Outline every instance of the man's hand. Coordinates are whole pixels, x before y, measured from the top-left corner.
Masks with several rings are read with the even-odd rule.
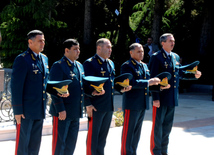
[[[17,123],[17,124],[21,124],[21,118],[25,119],[25,116],[22,114],[18,115],[15,115],[15,119]]]
[[[160,86],[160,88],[161,90],[168,89],[172,86],[169,84],[166,86]]]
[[[122,89],[121,90],[122,93],[129,91],[132,89],[132,86],[129,85],[129,86],[125,88],[125,87]]]
[[[201,77],[202,73],[200,71],[196,71],[195,78],[197,78],[197,79]]]
[[[67,93],[63,94],[57,93],[58,96],[66,98],[70,95],[68,91]]]
[[[90,106],[86,106],[87,113],[88,117],[93,117],[93,111],[97,111],[95,107],[92,105],[88,105]]]
[[[65,120],[66,118],[66,111],[62,111],[60,112],[59,113],[59,118],[58,116],[59,120]]]
[[[154,100],[153,102],[153,106],[159,108],[160,106],[160,101],[158,100]]]
[[[102,90],[100,93],[95,90],[92,92],[92,96],[99,96],[105,94],[105,90]]]
[[[158,85],[160,83],[160,79],[158,78],[151,78],[149,81],[149,86],[156,85]]]

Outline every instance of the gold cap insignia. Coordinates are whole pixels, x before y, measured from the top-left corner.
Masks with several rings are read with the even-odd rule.
[[[186,70],[186,71],[191,73],[196,74],[197,68],[199,67],[195,66],[192,70]]]
[[[164,77],[160,83],[160,85],[165,86],[169,85],[168,84],[168,78],[166,76],[165,79]]]
[[[53,87],[53,89],[55,89],[58,93],[63,94],[69,93],[68,92],[68,85],[66,85],[61,88]]]
[[[127,87],[129,86],[129,79],[128,78],[126,79],[122,82],[116,82],[116,84],[122,85],[121,86],[126,88]]]
[[[96,86],[92,84],[89,85],[92,86],[96,91],[100,93],[103,89],[104,83],[102,83],[98,86]]]

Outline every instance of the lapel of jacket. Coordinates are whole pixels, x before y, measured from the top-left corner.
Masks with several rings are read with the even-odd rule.
[[[80,80],[82,79],[82,74],[84,74],[84,73],[81,68],[78,62],[76,60],[76,65],[79,72]]]
[[[107,72],[109,72],[108,69],[109,68],[105,68],[108,66],[104,66],[103,62],[97,54],[93,57],[97,60],[97,61],[101,68],[101,71],[103,75]]]
[[[31,49],[30,48],[28,49],[30,56],[31,54],[31,59],[32,59],[35,65],[35,67],[36,65],[43,74],[43,69],[40,63],[39,63]]]
[[[175,55],[171,52],[171,59],[173,66],[173,70],[175,70],[176,63],[176,59]]]
[[[46,61],[45,60],[45,56],[41,54],[41,58],[43,63],[44,74],[46,74],[48,71],[48,65]]]
[[[137,62],[132,58],[130,58],[130,62],[134,68],[136,73],[137,73],[138,76],[141,74],[139,73],[143,74],[142,70]]]
[[[73,72],[73,64],[71,64],[69,60],[64,56],[62,58],[62,62],[64,62],[64,67],[62,67],[64,70],[65,74],[71,77],[72,79],[75,75]]]

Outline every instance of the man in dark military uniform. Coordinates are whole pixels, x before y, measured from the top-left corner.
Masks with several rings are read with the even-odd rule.
[[[130,49],[130,56],[132,57],[121,66],[121,74],[125,73],[129,73],[133,75],[133,77],[131,81],[130,82],[131,87],[132,85],[132,89],[128,92],[124,92],[123,97],[122,108],[124,112],[124,120],[122,138],[121,151],[121,155],[136,155],[137,148],[140,137],[142,124],[144,119],[145,111],[149,109],[149,86],[154,85],[158,85],[160,81],[160,79],[158,78],[154,78],[150,79],[150,74],[146,64],[141,61],[143,59],[144,55],[144,51],[142,45],[138,43],[134,43],[129,47]]]
[[[167,155],[168,146],[169,140],[169,135],[171,131],[173,123],[174,116],[175,106],[178,106],[178,94],[179,78],[185,78],[185,75],[181,74],[182,72],[179,71],[180,63],[180,58],[176,53],[172,52],[173,49],[175,44],[175,40],[172,34],[168,33],[164,34],[160,37],[160,42],[162,46],[162,49],[154,54],[152,56],[149,63],[149,68],[151,72],[151,77],[155,77],[159,73],[167,71],[167,72],[171,73],[172,77],[169,81],[169,83],[171,86],[169,89],[158,92],[152,92],[153,102],[153,123],[151,137],[151,143],[150,147],[151,153],[153,155]],[[196,71],[195,78],[199,78],[201,76],[201,72],[200,71]]]
[[[84,70],[82,65],[80,62],[76,61],[79,57],[80,51],[79,43],[74,39],[68,39],[63,43],[64,55],[59,61],[55,62],[51,68],[50,73],[50,81],[60,81],[69,79],[73,81],[68,85],[68,90],[70,95],[66,98],[65,96],[59,97],[60,96],[51,95],[52,99],[51,107],[50,108],[50,112],[53,117],[53,133],[52,154],[57,155],[61,154],[66,155],[72,155],[75,149],[79,128],[79,120],[82,116],[83,99],[84,97],[82,78],[84,75]]]
[[[114,81],[114,77],[115,71],[114,63],[109,59],[112,51],[112,47],[111,43],[108,39],[102,38],[97,41],[96,46],[97,51],[96,55],[86,60],[83,65],[85,72],[85,76],[108,77],[108,79],[103,86],[104,90],[99,93],[91,86],[86,86],[85,89],[86,96],[85,100],[85,104],[87,112],[89,119],[89,126],[87,140],[87,155],[104,155],[104,149],[106,142],[107,135],[108,133],[112,118],[113,110]]]
[[[48,63],[48,59],[45,55],[41,53],[43,51],[45,43],[44,33],[38,30],[34,30],[27,33],[28,40],[28,44],[29,48],[23,53],[17,56],[14,62],[13,66],[13,70],[11,80],[12,104],[13,109],[17,125],[16,144],[15,155],[38,155],[41,141],[41,139],[43,120],[45,118],[46,102],[46,86],[49,73]]]

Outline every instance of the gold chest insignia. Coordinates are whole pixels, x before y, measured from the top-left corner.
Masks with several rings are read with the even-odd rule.
[[[100,71],[102,75],[103,77],[106,72],[107,71],[103,71],[103,68],[102,68],[101,67],[101,71]],[[98,58],[98,60],[99,60],[99,59]]]

